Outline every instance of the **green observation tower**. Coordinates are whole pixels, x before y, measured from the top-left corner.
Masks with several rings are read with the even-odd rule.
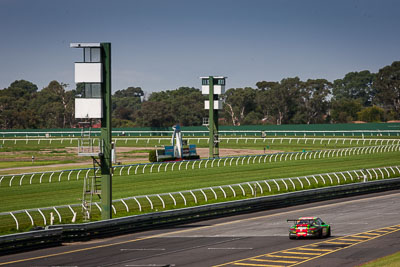
[[[207,126],[209,130],[209,158],[219,158],[219,137],[218,128],[219,130],[218,121],[218,111],[222,109],[222,100],[220,100],[220,96],[225,93],[225,82],[227,77],[219,76],[213,77],[212,75],[207,77],[200,77],[202,81],[202,94],[209,95],[209,99],[205,101],[205,109],[209,111],[209,117],[203,120],[203,125]]]
[[[82,213],[84,220],[89,221],[91,216],[92,205],[96,205],[101,208],[101,219],[111,219],[112,195],[112,189],[111,132],[112,128],[111,121],[111,43],[71,43],[70,48],[81,48],[83,51],[83,62],[75,62],[75,82],[80,90],[80,94],[75,97],[75,119],[81,119],[80,126],[81,124],[82,132],[78,145],[78,156],[90,156],[93,160],[93,174],[84,178],[84,182],[82,200]],[[101,120],[101,131],[100,138],[97,136],[93,136],[91,129],[93,123],[96,123]],[[96,203],[100,199],[101,206]],[[100,175],[97,173],[100,168]]]

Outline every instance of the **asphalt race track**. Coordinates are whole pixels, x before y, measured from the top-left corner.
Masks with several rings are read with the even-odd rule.
[[[167,228],[81,243],[73,243],[62,246],[0,257],[0,266],[169,266],[336,266],[355,266],[383,256],[392,254],[400,250],[400,190],[323,202],[287,208],[241,215]],[[289,224],[285,220],[302,216],[318,216],[332,225],[332,237],[323,239],[289,240],[288,235]]]

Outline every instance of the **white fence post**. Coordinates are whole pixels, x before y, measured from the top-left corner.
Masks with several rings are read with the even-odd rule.
[[[136,176],[137,172],[137,171],[139,167],[139,165],[136,165],[135,172],[134,173]]]
[[[299,178],[300,177],[296,177],[300,184],[302,189],[304,188],[303,184]]]
[[[251,195],[256,195],[254,194],[254,190],[248,181],[247,184],[250,188],[251,192]]]
[[[333,181],[330,175],[329,174],[329,173],[326,174],[330,180],[330,183],[333,184]]]
[[[157,195],[158,197],[162,203],[163,209],[165,209],[165,202],[164,201],[158,193]]]
[[[273,181],[276,185],[279,192],[280,191],[280,187],[276,180],[274,178]]]
[[[194,193],[190,190],[189,192],[190,192],[194,199],[196,204],[197,204],[198,200],[197,202],[197,198]]]
[[[262,195],[263,194],[263,190],[261,186],[257,181],[256,183],[260,189],[260,194]]]
[[[132,165],[130,166],[129,167],[127,173],[127,175],[130,175],[130,169],[134,166]]]
[[[238,184],[238,185],[242,191],[244,197],[246,195],[245,192],[244,188],[240,185],[242,184]]]
[[[270,193],[272,190],[270,186],[267,181],[268,180],[264,180],[264,182],[268,187]]]
[[[322,175],[319,175],[319,176],[322,180],[325,186],[326,183],[325,180]]]
[[[63,222],[62,221],[62,218],[60,213],[59,212],[56,208],[57,207],[53,207],[53,208],[57,214],[59,219],[59,223]]]
[[[46,218],[43,213],[39,208],[38,211],[41,215],[43,219],[44,224],[46,227],[47,223]]]
[[[176,206],[176,201],[172,194],[170,192],[169,195],[172,199],[174,203],[174,206]]]
[[[140,202],[135,198],[137,197],[132,198],[135,200],[139,207],[139,211],[142,211],[142,208]]]
[[[200,191],[203,195],[205,199],[205,202],[209,201],[208,200],[206,195],[202,189],[200,189]]]
[[[285,181],[284,179],[279,179],[284,183],[286,191],[288,191],[288,186]]]
[[[214,195],[215,199],[218,199],[217,195],[213,188],[211,186],[210,189]]]
[[[15,176],[16,175],[12,176],[9,182],[9,185],[11,188],[12,184],[12,180],[13,180]]]
[[[213,159],[212,163],[211,164],[211,168],[215,167],[214,166],[214,163],[216,159]]]
[[[16,224],[16,229],[19,230],[19,224],[17,219],[11,211],[10,214],[13,218]]]
[[[347,180],[344,174],[342,173],[344,172],[340,172],[340,173],[344,179],[345,183]]]
[[[31,222],[31,225],[34,226],[34,221],[32,217],[26,209],[25,212],[28,216]]]
[[[294,190],[296,190],[296,187],[294,183],[290,177],[289,180],[290,181],[292,185]]]
[[[337,179],[338,184],[340,184],[340,179],[336,173],[333,173]]]
[[[231,185],[228,185],[228,186],[231,190],[233,192],[233,196],[236,197],[236,192]],[[225,195],[225,197],[226,197],[226,196]]]
[[[317,185],[319,184],[318,181],[314,175],[312,175],[312,177],[315,181]]]
[[[184,205],[186,206],[186,202],[187,204],[186,199],[184,196],[180,191],[179,193],[181,197],[182,197],[184,201]]]
[[[122,203],[123,203],[125,207],[127,212],[129,212],[129,208],[125,201],[122,199],[120,199]]]
[[[145,197],[148,201],[150,204],[152,211],[154,207],[152,202],[148,196],[146,195]]]
[[[304,177],[308,183],[308,186],[311,186],[311,184],[307,177],[305,175]]]
[[[79,176],[82,170],[79,170],[76,177],[77,179],[78,180],[79,180]]]
[[[62,170],[58,178],[58,181],[61,182],[61,177],[63,173],[63,172]]]
[[[167,168],[170,163],[171,162],[168,162],[165,167],[164,170],[166,173],[167,169]]]
[[[163,163],[160,163],[158,169],[158,174],[160,172],[160,168],[162,164]]]
[[[111,206],[115,215],[117,212],[115,206],[112,204]]]
[[[22,186],[22,181],[25,176],[25,174],[23,174],[20,179],[20,181],[19,185]]]

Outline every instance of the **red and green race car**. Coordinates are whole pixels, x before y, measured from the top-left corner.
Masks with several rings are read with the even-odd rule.
[[[320,238],[327,237],[331,236],[331,226],[323,222],[320,218],[316,217],[301,217],[297,219],[288,219],[287,222],[294,222],[294,224],[289,230],[289,239],[296,239],[302,237],[315,237]]]

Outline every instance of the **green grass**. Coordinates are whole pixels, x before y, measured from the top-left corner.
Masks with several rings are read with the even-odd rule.
[[[7,168],[26,167],[45,166],[47,165],[60,164],[75,163],[78,161],[70,160],[36,160],[33,164],[32,161],[24,161],[4,162],[0,162],[0,173],[2,173],[1,170],[3,168]],[[22,172],[29,172],[29,170],[25,170]],[[11,173],[8,171],[3,174],[9,173]],[[59,167],[58,167],[57,169],[64,169]],[[34,170],[34,168],[31,169]]]
[[[204,168],[205,161],[202,165],[202,169],[191,170],[191,162],[188,170],[178,171],[178,162],[172,172],[172,163],[168,167],[168,171],[164,172],[164,163],[160,173],[155,172],[158,166],[155,166],[152,174],[148,173],[150,166],[147,167],[145,175],[141,173],[143,167],[138,168],[139,173],[135,176],[132,168],[131,175],[127,176],[127,167],[120,177],[118,167],[113,178],[113,199],[142,195],[157,194],[245,182],[269,179],[293,177],[330,172],[399,165],[400,152],[388,152],[386,153],[368,154],[334,158],[298,160],[276,162],[258,163],[258,159],[253,163],[236,166],[224,166],[210,168],[211,160],[208,164],[209,168]],[[66,173],[62,177],[61,182],[58,182],[58,174],[52,177],[52,183],[48,183],[51,174],[46,174],[43,178],[43,183],[39,184],[39,176],[35,177],[32,185],[28,185],[29,177],[24,178],[23,185],[19,186],[19,178],[14,179],[12,188],[8,186],[9,177],[3,181],[0,187],[0,212],[56,206],[68,204],[80,204],[82,196],[83,178],[76,180],[76,174],[71,175],[71,181],[66,181]],[[1,168],[32,166],[29,156],[33,150],[43,153],[53,160],[35,160],[34,165],[41,165],[40,169],[23,169],[23,173],[92,167],[84,162],[91,158],[77,157],[72,153],[66,153],[65,147],[76,147],[76,141],[71,142],[47,141],[39,143],[35,142],[6,142],[8,152],[18,152],[28,158],[24,161],[18,160],[18,156],[15,156],[14,161],[1,161],[3,159],[10,157],[10,153],[1,154],[4,150],[0,151],[0,173],[9,174],[6,170],[1,172]],[[247,149],[259,149],[261,155],[265,146],[270,150],[291,151],[313,150],[363,146],[361,142],[357,145],[354,141],[352,144],[333,141],[329,144],[317,142],[313,143],[309,141],[305,143],[285,140],[281,143],[279,139],[255,143],[249,139],[247,143],[243,140],[228,142],[224,141],[220,144],[220,148]],[[133,147],[154,147],[154,145],[160,145],[157,140],[143,140],[137,141],[119,141],[117,145]],[[0,233],[15,232],[15,223],[11,216],[2,216],[0,223]],[[122,202],[114,203],[118,212],[117,216],[139,214],[137,204],[132,200],[128,200],[128,205],[136,209],[126,212]],[[226,199],[214,200],[211,192],[207,192],[208,202],[200,199],[198,204],[210,203],[245,198],[242,196],[236,196],[228,195]],[[22,213],[15,215],[23,222],[20,229],[27,230],[31,228],[30,223],[26,214]],[[82,165],[50,168],[44,165],[59,164],[82,161]],[[173,205],[172,200],[165,204],[167,209],[182,208],[184,204]],[[71,212],[66,209],[61,211],[67,219],[62,222],[70,223]],[[100,219],[100,214],[95,207],[92,214],[94,219]],[[200,147],[209,147],[204,139],[199,144],[195,143]],[[144,212],[151,212],[149,204],[144,203]],[[35,214],[35,222],[41,220],[41,214]],[[159,199],[151,199],[160,206]],[[140,154],[149,150],[140,149]],[[65,158],[61,160],[57,159],[59,155]],[[80,213],[80,208],[75,208],[76,212]],[[217,193],[221,196],[222,191]],[[190,199],[191,195],[185,196]],[[370,145],[367,141],[365,145]]]
[[[368,141],[362,142],[359,136],[360,141],[352,141],[351,145],[347,139],[343,144],[343,137],[338,137],[316,137],[314,143],[312,137],[305,139],[301,137],[286,137],[272,139],[258,139],[254,142],[253,136],[248,136],[246,141],[246,137],[230,137],[230,140],[221,140],[220,145],[221,148],[246,148],[263,149],[264,147],[269,145],[271,150],[281,147],[287,149],[287,151],[298,151],[302,149],[308,149],[312,148],[316,149],[320,149],[328,147],[333,148],[368,145],[373,145],[376,141],[370,142]],[[51,148],[77,147],[77,139],[72,139],[72,143],[68,140],[61,142],[61,140],[54,140],[50,139],[40,141],[31,139],[27,142],[24,140],[20,140],[16,142],[11,140],[5,141],[0,151],[37,151],[44,147]],[[151,147],[165,145],[170,145],[170,137],[162,137],[167,139],[159,141],[158,137],[140,138],[126,137],[128,138],[114,138],[117,147]],[[190,138],[189,143],[191,144],[195,144],[199,147],[208,147],[207,140],[189,136],[183,138],[185,139]],[[372,138],[366,137],[366,139],[377,139],[376,137]],[[291,140],[282,138],[294,138]],[[224,136],[220,136],[221,138],[225,138]],[[328,138],[332,139],[328,142]],[[386,138],[378,138],[382,140]],[[323,139],[321,144],[321,138]]]
[[[363,265],[361,266],[366,267],[384,267],[382,266],[389,267],[395,267],[400,266],[400,252],[398,252],[391,255],[374,260]]]
[[[32,166],[31,156],[35,155],[35,161],[34,166],[40,165],[45,166],[55,164],[77,163],[82,162],[82,166],[91,166],[84,162],[90,161],[89,157],[76,157],[77,138],[71,141],[66,140],[64,141],[48,139],[38,142],[38,140],[31,140],[27,142],[23,140],[15,142],[11,140],[5,142],[0,150],[0,173],[4,175],[8,171],[1,171],[2,168],[8,168],[27,167]],[[363,146],[375,145],[375,141],[372,142],[359,140],[351,143],[347,140],[343,145],[343,139],[339,137],[329,141],[325,139],[321,142],[320,138],[315,141],[302,139],[295,139],[291,140],[278,138],[273,141],[270,139],[257,139],[256,143],[251,139],[240,139],[225,140],[221,140],[220,148],[241,149],[250,149],[259,150],[261,155],[265,147],[267,153],[271,151],[282,151],[286,152],[305,151]],[[136,162],[138,157],[142,159],[143,155],[136,155],[132,153],[145,153],[150,151],[146,149],[134,150],[128,152],[118,153],[118,146],[135,147],[145,147],[154,148],[155,145],[169,145],[170,140],[163,140],[159,143],[157,137],[151,138],[138,138],[136,143],[136,138],[118,139],[117,144],[117,158],[120,154],[119,160],[123,160],[125,164]],[[195,138],[190,140],[190,144],[195,144],[199,147],[208,147],[207,140],[199,140]],[[31,172],[38,171],[33,168],[31,170],[27,169],[23,171],[14,171],[11,173]],[[72,169],[68,166],[63,167],[58,167],[59,170],[66,169]]]
[[[113,199],[142,195],[171,192],[212,186],[233,184],[243,182],[277,178],[284,178],[329,172],[386,166],[399,165],[400,151],[380,154],[351,156],[350,157],[281,162],[255,164],[197,169],[193,170],[171,171],[149,174],[149,173],[126,176],[113,175]],[[3,181],[0,190],[1,212],[23,209],[43,207],[67,204],[80,203],[83,179],[76,180],[75,175],[71,175],[71,180],[67,181],[65,177],[59,183],[56,175],[52,178],[53,182],[48,184],[49,174],[43,180],[43,184],[38,184],[38,177],[34,178],[36,183],[31,185],[27,184],[19,186],[17,179],[10,188],[7,181]],[[28,176],[25,181],[29,181]]]

